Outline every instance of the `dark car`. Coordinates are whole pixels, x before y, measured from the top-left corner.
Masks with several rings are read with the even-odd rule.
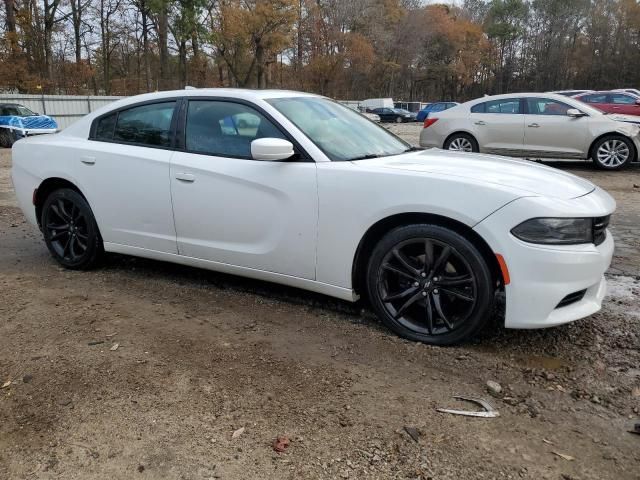
[[[412,122],[416,121],[416,114],[410,112],[406,110],[393,108],[377,108],[370,110],[370,114],[371,113],[377,114],[380,118],[380,122],[393,122],[397,123]]]
[[[447,110],[460,104],[456,102],[436,102],[428,105],[418,112],[416,119],[417,121],[422,122],[427,118],[431,112],[438,112]]]

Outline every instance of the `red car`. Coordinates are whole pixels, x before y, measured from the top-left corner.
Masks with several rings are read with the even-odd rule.
[[[591,92],[578,95],[573,97],[605,112],[640,116],[640,97],[629,93],[610,91],[602,91],[600,92]]]

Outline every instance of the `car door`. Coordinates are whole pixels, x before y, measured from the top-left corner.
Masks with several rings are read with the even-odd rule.
[[[522,155],[524,128],[524,117],[520,98],[508,98],[506,99],[493,100],[474,105],[470,112],[470,120],[472,132],[477,140],[481,152],[493,153],[507,155]]]
[[[160,99],[152,102],[130,106],[97,118],[92,125],[89,139],[82,144],[77,157],[78,168],[74,170],[75,180],[88,200],[96,218],[104,242],[177,254],[176,240],[169,185],[170,158],[172,154],[172,124],[177,103],[175,99]]]
[[[629,94],[621,93],[612,93],[609,100],[611,105],[612,112],[616,113],[632,115],[636,115],[640,116],[640,98],[634,96]]]
[[[608,101],[608,95],[605,93],[593,93],[577,97],[577,99],[581,101],[589,104],[596,108],[600,109],[601,111],[606,112],[613,113],[612,106]]]
[[[209,99],[189,99],[182,107],[179,136],[181,149],[172,158],[170,180],[179,253],[185,256],[308,279],[315,279],[316,234],[318,215],[318,201],[315,163],[303,158],[277,162],[253,160],[251,156],[251,141],[258,138],[289,138],[264,113],[250,105],[233,101]]]
[[[525,117],[524,149],[525,155],[534,157],[565,158],[582,158],[586,157],[588,147],[587,142],[587,125],[588,117],[569,117],[566,112],[573,107],[565,103],[553,99],[537,98],[525,98],[525,106],[526,110]]]

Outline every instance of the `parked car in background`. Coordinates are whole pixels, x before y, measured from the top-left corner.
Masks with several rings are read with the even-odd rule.
[[[426,119],[420,137],[420,145],[424,147],[434,147],[467,152],[479,152],[531,158],[592,159],[595,165],[604,169],[620,169],[638,160],[638,152],[640,148],[640,126],[624,123],[576,99],[555,94],[521,93],[485,97],[468,102],[443,112],[437,113]]]
[[[381,122],[393,122],[398,123],[411,122],[416,121],[416,114],[409,112],[405,110],[392,108],[376,108],[368,111],[371,113],[373,113],[379,116]]]
[[[97,265],[104,251],[144,257],[281,283],[353,301],[364,295],[385,324],[402,337],[439,345],[457,343],[477,333],[493,315],[498,290],[506,302],[504,322],[507,328],[544,328],[573,321],[599,311],[606,289],[605,273],[611,261],[615,242],[606,228],[616,202],[604,191],[584,179],[545,166],[495,157],[417,149],[348,108],[322,97],[291,91],[231,89],[205,89],[160,92],[123,99],[86,116],[57,135],[23,139],[14,145],[12,175],[18,203],[30,223],[40,228],[50,253],[59,264],[70,269],[88,269]],[[233,130],[222,127],[252,114],[257,128]]]
[[[556,91],[546,92],[549,93],[557,94],[565,96],[572,97],[576,95],[592,92],[594,90],[559,90],[561,91]]]
[[[417,121],[422,122],[428,117],[430,113],[444,111],[453,107],[460,104],[456,102],[436,102],[428,105],[418,112],[416,119]]]
[[[57,132],[58,126],[54,119],[48,116],[39,114],[32,111],[23,105],[10,103],[0,104],[0,147],[7,148],[11,148],[14,142],[19,139],[27,136],[40,134],[53,133]]]
[[[617,92],[630,93],[640,97],[640,90],[631,88],[627,88],[629,89],[615,89],[611,91]]]
[[[596,108],[604,112],[638,116],[640,116],[640,97],[631,93],[608,91],[599,91],[575,96],[575,98]]]
[[[372,98],[363,100],[359,104],[360,108],[364,108],[367,112],[368,111],[378,108],[395,108],[393,98]]]
[[[364,111],[359,111],[360,114],[372,121],[379,123],[381,120],[380,116],[374,113],[372,113]]]

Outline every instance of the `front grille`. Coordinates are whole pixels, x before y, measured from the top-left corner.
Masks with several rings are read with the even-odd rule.
[[[593,219],[593,241],[595,245],[600,245],[605,241],[606,237],[606,230],[609,224],[610,220],[610,216],[606,216],[602,217],[597,217]]]
[[[557,308],[565,307],[572,304],[580,301],[583,299],[586,292],[586,289],[580,291],[574,292],[566,296],[560,301],[556,307]]]

